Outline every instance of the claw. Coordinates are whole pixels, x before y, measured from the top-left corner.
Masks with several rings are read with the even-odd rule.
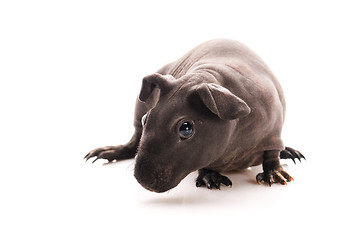
[[[283,185],[287,185],[287,184],[283,175],[279,172],[275,172],[276,176],[278,177],[277,181]]]
[[[277,171],[272,171],[264,173],[259,173],[256,177],[257,184],[266,183],[271,187],[272,184],[275,183],[279,183],[283,185],[287,185],[287,182],[293,181],[293,178],[285,171],[281,169]]]
[[[88,155],[84,158],[86,162],[91,158],[94,156],[92,156],[88,154],[86,154]]]
[[[101,153],[112,149],[111,145],[106,147],[98,148],[91,151],[83,158],[87,161],[88,159],[89,161],[89,159],[94,157],[101,158],[100,155]]]
[[[280,157],[282,159],[291,158],[295,165],[296,163],[295,159],[298,159],[301,163],[301,159],[306,159],[303,154],[296,150],[292,148],[288,147],[286,147],[282,152],[281,150]]]
[[[98,157],[96,157],[92,162],[93,165],[94,163],[95,162],[100,158]]]
[[[264,173],[259,173],[258,175],[257,173],[256,180],[259,185],[263,183],[264,183]]]
[[[270,188],[272,184],[272,183],[271,179],[269,179],[268,184]]]
[[[93,163],[99,159],[104,159],[109,161],[107,162],[113,162],[111,161],[117,160],[130,159],[135,157],[136,152],[136,148],[133,143],[129,142],[128,145],[107,146],[105,147],[98,148],[91,151],[84,157],[85,161],[87,161],[92,158],[97,157],[93,160],[92,164]]]
[[[227,177],[223,176],[217,172],[210,170],[204,169],[200,169],[198,178],[196,180],[196,186],[198,187],[203,186],[205,185],[208,189],[212,189],[215,188],[220,190],[221,184],[223,184],[226,186],[232,186],[232,183]]]
[[[95,157],[97,155],[96,151],[92,150],[94,151],[90,151],[84,158],[86,162],[87,161],[91,158]]]
[[[222,179],[222,183],[226,186],[231,186],[232,188],[232,183],[228,178],[224,177]]]
[[[296,151],[292,154],[296,155],[295,159],[296,157],[299,161],[300,162],[301,162],[302,157],[300,153],[297,151]]]
[[[92,152],[94,151],[89,152],[84,158],[86,162],[87,161],[92,157]]]

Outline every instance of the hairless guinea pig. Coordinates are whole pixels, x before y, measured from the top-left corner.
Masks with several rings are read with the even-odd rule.
[[[197,187],[204,185],[210,189],[215,188],[219,189],[221,184],[228,186],[233,185],[230,180],[219,173],[246,168],[262,164],[264,171],[256,176],[257,183],[264,182],[268,184],[277,183],[285,184],[294,179],[280,166],[280,158],[300,159],[305,157],[298,151],[284,146],[281,137],[281,132],[285,116],[285,100],[281,86],[264,62],[254,53],[241,43],[230,40],[213,40],[202,44],[190,51],[180,59],[165,66],[157,72],[144,78],[135,110],[135,132],[131,140],[126,145],[110,146],[96,149],[88,153],[85,158],[107,159],[109,161],[135,158],[134,176],[143,187],[153,192],[163,192],[175,187],[191,172],[198,170],[199,175],[195,182]]]

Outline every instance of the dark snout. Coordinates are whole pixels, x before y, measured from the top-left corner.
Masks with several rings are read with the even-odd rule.
[[[163,166],[152,159],[142,157],[138,155],[136,158],[135,168],[134,171],[134,175],[137,180],[142,186],[148,190],[159,193],[165,192],[177,186],[179,183],[187,174],[184,176],[182,174],[178,174],[169,166]]]

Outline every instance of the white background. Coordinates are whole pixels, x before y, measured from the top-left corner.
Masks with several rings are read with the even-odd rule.
[[[346,239],[359,239],[360,193],[359,177],[360,169],[360,74],[361,38],[360,33],[361,13],[356,1],[203,1],[13,1],[0,1],[0,153],[0,239],[119,239],[131,236],[135,239],[156,237],[160,239],[311,239],[331,237]],[[301,150],[308,160],[296,165],[289,160],[282,163],[295,180],[286,186],[274,185],[270,187],[255,184],[255,175],[261,171],[260,167],[226,175],[233,181],[233,188],[223,187],[220,191],[195,188],[196,173],[192,173],[174,189],[162,194],[151,193],[141,187],[133,177],[133,159],[111,164],[100,161],[95,164],[85,163],[82,158],[91,149],[102,146],[126,143],[132,135],[133,109],[142,78],[169,62],[178,58],[196,45],[213,38],[231,38],[243,42],[260,55],[271,68],[283,86],[287,102],[287,115],[283,135],[285,145]]]

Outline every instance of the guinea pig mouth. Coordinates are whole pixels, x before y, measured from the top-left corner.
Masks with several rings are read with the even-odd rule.
[[[136,178],[141,185],[146,189],[150,191],[158,193],[162,193],[167,191],[175,187],[176,186],[166,186],[169,184],[164,184],[160,183],[157,181],[153,181],[146,184],[145,183],[140,181],[139,178],[136,177]]]
[[[134,175],[138,182],[146,189],[150,191],[160,193],[165,192],[177,186],[184,177],[175,177],[175,174],[168,168],[156,168],[147,160],[140,160],[136,158],[136,162],[134,171]]]

